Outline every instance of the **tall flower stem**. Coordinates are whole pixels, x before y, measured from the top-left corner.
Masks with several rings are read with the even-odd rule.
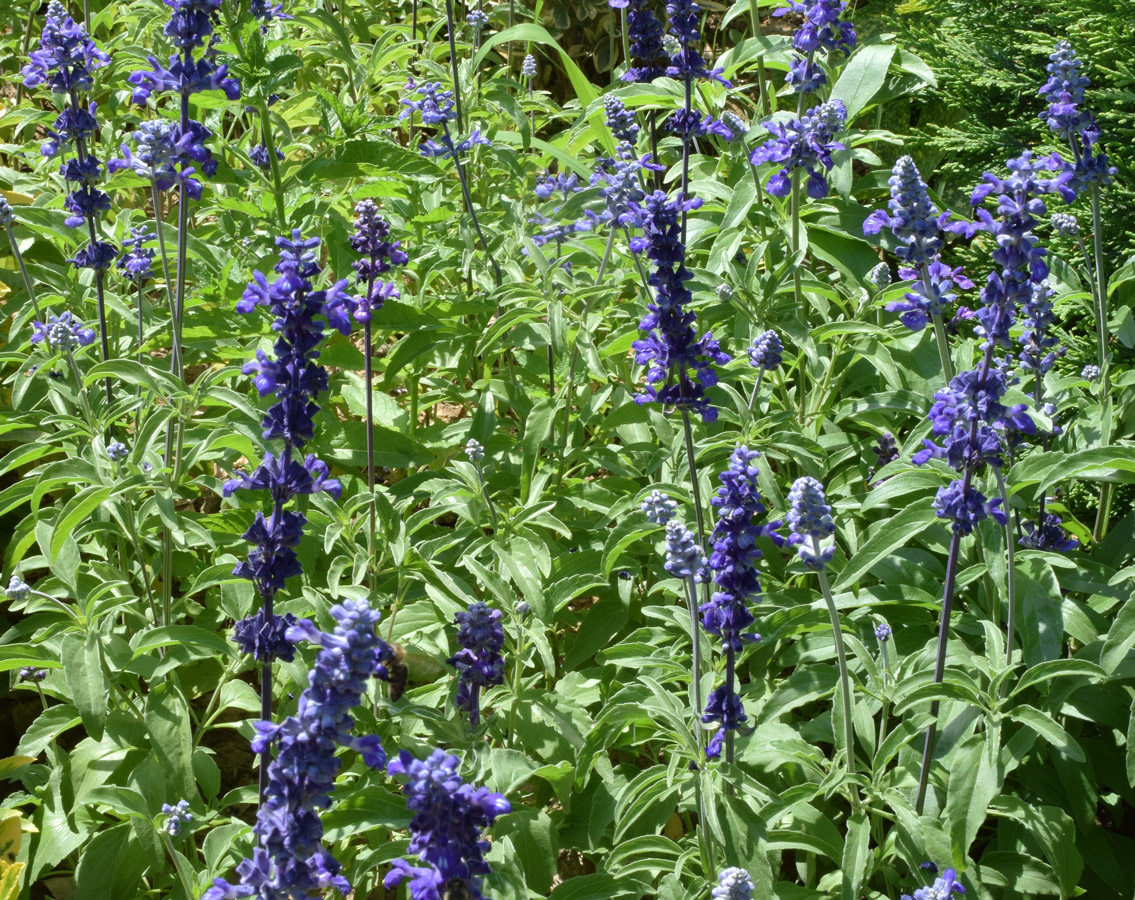
[[[691,493],[694,507],[696,528],[699,547],[704,549],[706,545],[706,534],[704,522],[704,515],[694,451],[692,428],[689,410],[683,407],[682,415],[684,439],[691,486]],[[702,592],[708,594],[709,587],[707,582]]]
[[[960,551],[961,533],[955,528],[952,532],[947,559],[933,683],[941,684],[943,679],[948,641],[950,619],[954,598]],[[936,734],[938,713],[940,704],[936,699],[931,705],[932,720],[925,737],[919,777],[916,810],[920,815],[923,807]],[[985,351],[978,380],[983,382],[992,366],[994,345],[990,340]],[[961,495],[965,496],[969,490],[975,473],[975,464],[971,462],[966,465],[963,475]],[[979,421],[975,418],[971,424],[968,445],[973,446],[977,436]]]
[[[849,776],[855,773],[855,747],[852,694],[844,641],[837,608],[833,597],[825,570],[819,569],[818,574],[819,585],[824,598],[833,632],[838,664],[842,698],[844,726],[844,740],[846,752],[846,763]]]
[[[373,394],[373,362],[372,323],[369,318],[364,324],[364,370],[365,392],[366,436],[368,503],[368,584],[373,590],[376,520],[374,439]],[[370,297],[373,289],[374,275],[369,278],[367,297]]]
[[[1102,220],[1099,184],[1093,184],[1091,188],[1091,204],[1092,208],[1095,291],[1098,308],[1098,318],[1099,366],[1101,373],[1101,398],[1107,399],[1110,389],[1110,374],[1107,357],[1108,333],[1108,319],[1106,286],[1108,281],[1105,276],[1102,237]],[[1101,486],[1097,515],[1093,530],[1093,539],[1097,542],[1102,541],[1107,533],[1109,516],[1113,493],[1113,484],[1105,481]]]
[[[39,306],[31,278],[18,246],[15,236],[9,223],[5,227],[8,236],[12,251],[34,311],[37,318],[43,319],[43,315]]]
[[[930,317],[934,330],[937,347],[944,378],[948,385],[955,375],[949,352],[947,335],[941,313],[937,312],[931,312]],[[919,267],[923,290],[928,303],[934,296],[928,265],[924,260]]]
[[[757,59],[758,88],[759,92],[762,116],[768,117],[771,113],[770,98],[768,89],[769,85],[764,64],[763,55],[759,55]],[[757,0],[749,0],[750,19],[754,38],[758,39],[762,36],[757,5]]]
[[[684,200],[688,196],[689,174],[690,142],[690,135],[683,131],[682,140],[682,170],[681,195]],[[692,105],[692,78],[687,76],[684,80],[684,108],[688,119]],[[681,242],[685,245],[687,234],[687,212],[684,207],[681,214]]]
[[[757,377],[748,402],[748,408],[751,415],[754,410],[754,405],[759,393],[765,370],[761,369],[758,372]]]
[[[700,682],[702,670],[701,647],[701,630],[698,615],[698,604],[695,578],[691,575],[684,580],[687,607],[690,617],[690,633],[692,645],[692,679],[694,708],[699,716],[704,708]],[[703,730],[699,725],[695,723],[695,740],[697,745],[699,760],[704,749]]]
[[[180,352],[182,339],[185,304],[185,290],[187,263],[187,246],[189,205],[188,186],[183,182],[179,187],[178,227],[176,257],[177,278],[173,327],[173,342],[178,349],[173,353],[173,374],[181,380],[184,376],[184,362]],[[180,126],[183,134],[190,131],[190,102],[188,93],[181,93],[180,98]],[[186,49],[184,62],[188,66],[192,60],[191,54]],[[167,438],[167,457],[165,461],[168,466],[170,445]]]
[[[458,59],[455,42],[455,29],[453,9],[453,0],[446,0],[445,4],[451,68],[453,82],[457,129],[459,133],[464,131],[464,123],[461,85],[460,87]]]
[[[489,494],[481,462],[478,461],[474,463],[482,496],[488,508],[490,515],[495,539],[500,536],[500,531],[498,518],[495,506]]]
[[[173,284],[170,272],[168,254],[163,230],[164,218],[161,194],[155,181],[151,181],[151,197],[154,209],[155,230],[157,234],[162,265],[166,297],[171,316],[171,328],[175,310],[173,294]],[[172,341],[172,353],[180,353],[180,348]]]
[[[575,385],[574,381],[579,359],[579,332],[572,344],[567,378],[560,392],[565,394],[565,404],[562,435],[560,446],[560,466],[558,480],[562,481],[569,435],[571,409]],[[611,254],[615,237],[615,232],[613,227],[609,232],[605,251],[596,278],[596,285],[600,284]],[[585,328],[590,313],[593,297],[588,297],[582,310],[579,327],[581,331]]]
[[[624,61],[626,66],[630,67],[631,61],[626,8],[620,9],[621,37]]]
[[[948,552],[942,609],[940,619],[933,683],[938,685],[943,681],[946,654],[960,548],[961,534],[955,530],[952,534]],[[940,702],[936,700],[931,703],[931,722],[925,735],[916,800],[916,811],[920,816],[923,810],[931,760],[935,741]]]
[[[1015,559],[1015,539],[1012,518],[1008,516],[1009,508],[1009,500],[1006,481],[1003,473],[1000,468],[995,468],[995,473],[1000,497],[1007,516],[1004,531],[1007,548],[1007,598],[1006,665],[1011,664],[1014,645],[1016,622]],[[1043,504],[1039,511],[1038,521],[1043,521]]]
[[[730,693],[732,692],[736,677],[735,668],[735,652],[731,647],[726,649],[726,661],[725,684],[729,686]],[[735,760],[735,731],[731,729],[726,731],[724,740],[725,748],[725,759],[728,764],[733,764]]]
[[[283,233],[288,232],[285,204],[285,196],[280,167],[270,121],[270,114],[266,100],[261,99],[258,104],[258,110],[261,121],[261,137],[269,160],[272,179],[277,218]]]
[[[173,864],[182,888],[187,897],[193,897],[195,893],[193,886],[193,875],[186,871],[181,856],[176,852],[169,834],[162,829],[158,830],[166,851]]]
[[[502,273],[494,257],[483,232],[476,213],[463,166],[455,149],[452,156],[457,170],[464,200],[476,232],[487,257],[492,267],[496,286],[500,287],[502,280]],[[455,96],[459,96],[459,92],[455,91]],[[448,5],[451,0],[446,0]]]

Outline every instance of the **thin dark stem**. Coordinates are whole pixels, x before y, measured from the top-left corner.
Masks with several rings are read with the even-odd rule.
[[[695,723],[699,720],[704,708],[700,682],[702,670],[701,649],[701,632],[698,614],[697,587],[693,575],[684,580],[686,595],[686,603],[690,618],[690,633],[692,645],[692,673],[693,699],[695,710]],[[704,748],[703,731],[700,725],[695,724],[695,740],[699,751],[699,759]]]
[[[373,400],[373,357],[372,324],[369,318],[364,324],[364,369],[366,420],[367,483],[369,492],[368,505],[368,582],[373,582],[372,568],[374,564],[376,520],[375,488],[374,433]],[[367,300],[368,304],[373,285],[374,274],[369,277]]]
[[[769,116],[771,112],[769,93],[769,85],[762,55],[757,58],[758,74],[758,84],[762,116]],[[754,38],[759,39],[762,35],[756,0],[749,0],[751,24]]]
[[[464,123],[462,97],[459,78],[457,50],[456,52],[453,7],[452,0],[446,0],[445,4],[449,47],[455,105],[457,129],[460,134],[464,131]]]
[[[466,206],[479,239],[493,270],[495,283],[498,288],[502,282],[502,273],[493,255],[479,223],[463,167],[455,148],[453,156]],[[446,137],[452,147],[452,142],[448,137],[448,132],[446,129]]]
[[[683,203],[687,200],[689,177],[690,140],[689,133],[683,132],[682,139],[682,168],[681,195]],[[687,77],[684,83],[684,108],[688,122],[692,105],[692,83],[691,78]],[[687,212],[683,205],[681,216],[681,243],[685,246],[687,234]]]
[[[271,722],[273,718],[273,699],[272,660],[269,658],[261,662],[260,694],[261,706],[261,719],[266,722]],[[259,765],[259,797],[261,806],[265,801],[268,783],[268,770],[271,757],[269,750],[261,754]],[[271,622],[274,615],[274,592],[270,590],[262,596],[262,605],[265,622]],[[281,494],[274,503],[273,521],[279,523],[282,519],[285,497]],[[282,460],[285,470],[291,461],[292,447],[290,441],[285,440],[282,453]]]
[[[758,370],[758,375],[749,399],[748,406],[750,413],[752,413],[754,409],[754,405],[759,393],[765,370],[763,368]]]
[[[735,652],[730,646],[726,651],[726,663],[725,684],[728,693],[732,694],[734,690],[735,678]],[[733,764],[735,760],[735,734],[733,729],[728,729],[725,734],[725,758],[727,763]]]
[[[939,684],[943,681],[950,620],[954,597],[960,549],[961,533],[954,528],[948,553],[933,684]],[[925,737],[916,804],[917,813],[922,813],[936,733],[939,703],[936,699],[931,706],[932,720]],[[994,345],[990,342],[986,347],[978,381],[984,381],[992,364]],[[975,472],[975,462],[969,462],[964,470],[961,493],[964,498],[968,494]],[[973,446],[976,440],[979,421],[975,418],[970,427],[968,446]]]
[[[937,649],[933,683],[940,684],[943,679],[950,620],[961,538],[960,532],[953,531],[948,553],[944,596],[940,619]],[[918,786],[916,810],[920,816],[923,810],[931,760],[935,741],[939,706],[939,701],[935,700],[931,705],[932,720],[925,736]]]
[[[184,317],[189,201],[187,185],[183,182],[179,188],[178,229],[176,255],[177,278],[173,327],[173,335],[174,343],[178,349],[172,356],[173,374],[179,378],[183,378],[184,362],[181,350]],[[190,106],[188,93],[180,96],[180,122],[182,133],[187,133],[190,127]],[[189,60],[189,54],[186,50],[187,64]]]
[[[169,262],[163,229],[164,223],[164,218],[161,193],[157,188],[156,182],[151,182],[151,195],[154,208],[154,216],[164,279],[167,302],[171,316],[171,329],[175,308],[173,293],[173,284],[170,273]],[[179,355],[180,349],[171,339],[172,352]]]
[[[1009,502],[1006,480],[1000,467],[994,469],[1003,509],[1006,513],[1007,517],[1004,529],[1007,546],[1007,602],[1006,665],[1011,664],[1014,645],[1017,606],[1015,595],[1015,536],[1013,530],[1012,520],[1008,518]],[[1038,527],[1043,523],[1043,494],[1038,518]]]
[[[844,741],[846,746],[848,775],[853,775],[855,771],[855,754],[852,692],[844,643],[838,612],[825,571],[821,568],[818,573],[820,588],[824,598],[833,632],[840,678],[844,719]]]

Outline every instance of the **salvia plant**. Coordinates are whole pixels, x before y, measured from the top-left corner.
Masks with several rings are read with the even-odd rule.
[[[994,3],[984,15],[1012,37],[1013,79],[995,86],[1028,111],[990,140],[983,111],[947,105],[961,91],[958,45],[920,59],[907,40],[940,11],[887,1],[781,0],[704,6],[689,0],[612,0],[594,5],[353,0],[333,5],[209,0],[13,0],[0,10],[0,535],[2,539],[0,899],[106,900],[361,897],[420,900],[759,900],[1132,897],[1135,805],[1135,487],[1135,247],[1115,220],[1129,169],[1108,29],[1075,21],[1043,33]],[[973,167],[973,146],[999,146]]]

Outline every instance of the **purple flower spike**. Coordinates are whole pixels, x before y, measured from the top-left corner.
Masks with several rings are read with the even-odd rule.
[[[354,720],[350,711],[360,704],[371,676],[385,679],[394,651],[374,632],[381,615],[361,601],[348,600],[330,609],[336,624],[332,633],[321,632],[307,619],[289,627],[283,637],[286,642],[310,641],[321,647],[309,676],[309,686],[300,696],[296,713],[279,724],[258,721],[252,750],[263,755],[275,747],[276,757],[268,766],[267,791],[253,830],[258,844],[252,855],[236,868],[242,882],[235,885],[217,878],[201,900],[226,900],[254,896],[271,900],[322,895],[331,887],[346,895],[351,887],[339,873],[341,864],[322,847],[323,828],[319,811],[328,808],[341,762],[334,752],[340,746],[360,751],[366,765],[379,770],[386,765],[386,755],[377,737],[353,737]]]
[[[696,318],[687,307],[693,296],[685,284],[693,275],[685,268],[685,248],[681,240],[681,212],[696,209],[701,205],[700,200],[669,199],[664,192],[657,191],[645,198],[646,251],[655,267],[649,283],[655,288],[655,299],[638,328],[647,335],[633,344],[638,364],[648,366],[645,391],[634,399],[639,403],[657,402],[669,409],[686,409],[699,413],[705,422],[715,421],[718,412],[708,401],[704,391],[718,382],[713,364],[723,365],[730,359],[709,332],[698,338],[694,326]]]
[[[49,5],[39,48],[29,54],[29,63],[21,69],[24,86],[30,89],[46,84],[56,93],[88,92],[93,84],[92,71],[108,64],[111,58],[93,42],[82,25],[76,24],[59,0],[53,0]]]
[[[702,720],[705,724],[718,723],[721,727],[706,747],[707,759],[719,756],[728,732],[740,730],[747,719],[735,685],[735,658],[746,642],[757,641],[761,637],[748,631],[754,620],[748,604],[759,599],[760,589],[757,565],[763,554],[756,546],[757,539],[767,537],[782,545],[784,540],[774,532],[781,522],[757,525],[754,520],[766,511],[757,486],[757,460],[760,454],[741,445],[731,455],[729,467],[719,476],[722,485],[711,502],[719,516],[712,536],[713,550],[708,564],[718,588],[709,601],[700,607],[703,625],[708,633],[720,637],[726,656],[726,679],[710,695]]]
[[[471,728],[476,729],[480,721],[480,694],[483,688],[503,683],[504,661],[501,651],[505,640],[500,611],[489,608],[483,601],[471,603],[467,610],[456,614],[455,620],[458,625],[457,642],[462,649],[446,661],[457,669],[459,679],[456,706],[469,712]]]
[[[467,894],[471,900],[486,900],[482,892],[482,880],[491,870],[484,857],[490,846],[480,835],[498,817],[512,811],[508,800],[501,794],[467,784],[460,775],[458,757],[436,749],[422,762],[404,750],[388,764],[388,772],[391,776],[404,778],[403,789],[409,810],[415,814],[410,826],[411,838],[409,849],[425,865],[414,866],[404,860],[394,860],[392,870],[383,881],[389,891],[406,878],[410,879],[411,900],[441,900]]]
[[[766,189],[772,196],[787,197],[791,190],[790,173],[795,169],[803,169],[807,176],[805,186],[807,194],[814,199],[821,199],[827,195],[829,188],[824,173],[833,167],[832,151],[845,149],[845,145],[835,140],[846,124],[846,109],[841,101],[833,100],[812,108],[800,119],[794,119],[784,123],[766,123],[764,127],[774,135],[774,139],[764,142],[751,153],[750,160],[755,166],[767,162],[782,164],[782,168],[767,182]]]

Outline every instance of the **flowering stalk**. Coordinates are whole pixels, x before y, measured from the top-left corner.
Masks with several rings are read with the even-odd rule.
[[[137,361],[141,364],[144,333],[143,301],[146,281],[152,280],[154,251],[144,247],[144,244],[155,239],[157,235],[148,231],[147,226],[139,226],[131,230],[131,237],[123,242],[123,254],[117,262],[117,266],[124,277],[136,288],[138,297],[137,320]],[[138,389],[140,395],[141,386]]]
[[[18,267],[35,314],[41,320],[43,316],[39,306],[33,284],[19,248],[18,243],[12,229],[12,223],[15,218],[14,212],[6,198],[0,196],[0,226],[3,226],[7,234],[14,258]]]
[[[750,365],[758,370],[758,374],[748,402],[748,408],[751,413],[760,390],[762,379],[766,372],[772,372],[780,366],[783,358],[783,344],[777,332],[770,330],[766,330],[753,340],[752,344],[748,351]]]
[[[977,472],[987,465],[999,470],[1003,463],[1003,434],[1036,434],[1036,426],[1022,405],[1009,407],[1000,402],[1008,388],[1005,365],[994,362],[995,349],[1012,347],[1010,332],[1017,309],[1029,300],[1036,285],[1048,276],[1044,249],[1038,246],[1032,232],[1045,208],[1039,196],[1056,191],[1067,197],[1070,173],[1064,172],[1050,179],[1040,175],[1062,169],[1058,157],[1036,159],[1028,151],[1007,164],[1011,174],[1005,180],[988,172],[970,200],[975,206],[996,192],[1001,220],[997,223],[985,209],[976,209],[977,222],[965,232],[989,231],[997,241],[992,257],[1001,270],[990,273],[981,295],[983,306],[976,314],[984,354],[978,369],[958,374],[944,391],[937,392],[930,414],[933,433],[942,443],[924,439],[924,448],[912,457],[917,466],[932,458],[946,459],[962,476],[939,491],[933,503],[939,517],[952,521],[952,535],[948,554],[934,675],[935,685],[943,680],[949,627],[962,537],[972,533],[987,516],[1004,526],[1008,521],[1000,497],[989,501],[973,484]],[[923,807],[936,731],[939,702],[931,703],[932,720],[925,737],[916,806],[920,814]]]
[[[806,193],[815,200],[828,195],[829,186],[824,174],[833,167],[832,151],[846,149],[836,138],[846,125],[846,108],[840,100],[833,100],[820,104],[787,123],[765,123],[765,127],[775,137],[753,149],[749,160],[754,166],[769,162],[783,166],[767,183],[766,189],[770,195],[782,198],[790,196],[792,251],[796,255],[800,248],[799,226],[800,212],[800,174],[807,173]],[[802,285],[799,264],[794,273],[797,309],[803,313]],[[801,104],[806,95],[800,94]]]
[[[888,681],[888,669],[887,644],[892,635],[892,628],[885,623],[881,623],[874,630],[874,634],[879,644],[880,652],[879,657],[881,672],[881,704],[877,746],[881,746],[885,735],[888,715],[888,699],[887,695]]]
[[[195,170],[183,155],[176,142],[176,126],[163,119],[142,122],[132,136],[137,148],[136,155],[126,143],[121,146],[123,157],[109,160],[108,171],[112,174],[123,169],[128,169],[149,181],[157,234],[165,282],[165,289],[171,320],[171,330],[176,317],[176,308],[163,229],[164,220],[162,194],[176,186],[185,185],[191,198],[200,199],[201,183],[193,177]],[[181,349],[177,341],[171,340],[172,368],[176,375],[182,371]]]
[[[469,712],[470,727],[474,732],[481,721],[480,696],[484,688],[503,683],[505,663],[501,651],[505,640],[500,611],[489,608],[484,602],[478,601],[469,605],[468,609],[455,614],[455,621],[458,626],[457,641],[461,649],[446,662],[455,667],[458,674],[458,689],[454,705]]]
[[[84,328],[80,320],[76,318],[67,310],[59,315],[50,312],[45,322],[33,321],[33,334],[30,340],[30,344],[45,343],[51,351],[62,353],[66,359],[75,382],[76,393],[92,438],[97,432],[97,424],[89,405],[81,374],[74,357],[74,351],[80,347],[88,346],[94,342],[95,334],[92,329]]]
[[[718,516],[713,535],[713,551],[708,562],[718,589],[700,609],[705,630],[721,639],[726,659],[725,679],[710,695],[702,719],[704,723],[718,723],[720,727],[706,747],[707,758],[719,758],[723,743],[727,762],[734,762],[734,732],[742,728],[747,718],[735,684],[735,657],[747,642],[759,640],[759,635],[746,632],[755,620],[747,605],[759,599],[760,589],[757,566],[762,555],[755,542],[762,536],[783,543],[774,530],[782,523],[755,524],[755,519],[766,511],[758,491],[756,462],[760,454],[740,445],[731,455],[729,468],[719,476],[722,485],[711,502]]]
[[[453,10],[453,0],[445,0],[445,5],[451,69],[454,90],[452,96],[455,106],[455,118],[458,132],[464,132],[464,123],[462,109],[462,103],[458,61],[455,43],[455,20]],[[425,115],[422,120],[425,124]]]
[[[456,143],[450,133],[448,123],[457,118],[459,133],[461,130],[459,107],[455,107],[455,101],[459,103],[459,92],[441,91],[441,84],[437,82],[423,84],[417,87],[412,80],[407,85],[407,89],[421,96],[421,100],[405,99],[401,102],[406,108],[399,115],[400,119],[412,118],[415,111],[421,114],[423,124],[440,128],[439,143],[428,139],[422,141],[420,153],[425,158],[449,158],[454,161],[467,211],[483,248],[492,267],[496,284],[499,288],[502,281],[502,274],[485,237],[476,214],[460,155],[477,144],[491,145],[490,141],[481,135],[479,128],[474,128],[469,137]],[[451,0],[447,0],[447,11],[451,11]]]
[[[698,619],[697,582],[705,580],[707,562],[701,545],[682,523],[675,521],[665,521],[665,541],[666,553],[664,567],[669,574],[682,580],[690,623],[692,673],[692,690],[694,709],[700,712],[703,708],[701,689],[702,662],[701,657],[701,638]],[[694,734],[699,754],[703,750],[702,730],[696,726]],[[648,517],[657,524],[663,524],[657,510],[647,511]],[[647,501],[642,508],[647,509]]]
[[[255,375],[254,383],[261,396],[276,395],[277,399],[262,419],[263,439],[284,441],[279,457],[267,452],[261,465],[250,475],[238,472],[222,489],[226,498],[238,490],[268,490],[274,506],[268,518],[259,511],[243,538],[253,545],[247,559],[236,567],[234,574],[252,581],[263,602],[259,613],[236,624],[236,641],[261,664],[262,719],[269,721],[272,713],[272,659],[287,658],[294,652],[286,639],[291,620],[274,614],[274,597],[289,578],[303,572],[294,549],[299,543],[306,520],[302,513],[284,508],[296,496],[326,491],[337,499],[342,489],[338,481],[329,477],[328,466],[310,454],[301,462],[292,455],[314,436],[315,397],[328,386],[327,372],[316,361],[325,326],[318,316],[345,335],[350,333],[349,311],[352,303],[345,293],[347,282],[343,279],[325,290],[315,290],[313,282],[320,272],[314,251],[320,242],[318,238],[302,239],[298,229],[291,239],[276,238],[280,253],[275,271],[279,276],[272,284],[258,270],[236,307],[239,313],[250,313],[258,306],[268,306],[276,316],[272,329],[279,335],[274,343],[275,360],[258,350],[256,360],[245,365],[243,373]],[[262,759],[260,784],[262,801],[268,788],[268,767]]]
[[[396,266],[406,265],[408,255],[400,249],[400,242],[389,242],[390,225],[379,213],[377,207],[371,199],[359,201],[355,208],[355,233],[349,238],[352,249],[361,256],[351,265],[356,273],[356,285],[366,284],[365,294],[358,301],[355,311],[355,319],[364,325],[364,348],[366,423],[367,481],[370,496],[368,507],[368,565],[372,565],[375,557],[375,523],[376,525],[373,396],[373,314],[381,310],[386,300],[399,297],[400,292],[394,283],[379,279]]]
[[[1102,397],[1109,393],[1107,284],[1103,253],[1100,190],[1112,181],[1117,168],[1110,166],[1108,155],[1095,149],[1100,131],[1091,113],[1080,108],[1091,80],[1082,74],[1083,61],[1077,58],[1076,52],[1068,41],[1060,40],[1046,68],[1050,77],[1038,93],[1049,100],[1049,107],[1039,115],[1052,132],[1067,141],[1072,151],[1073,163],[1065,163],[1065,171],[1072,176],[1069,183],[1073,198],[1087,189],[1090,193],[1093,231],[1093,264],[1089,266],[1091,286],[1096,309],[1099,366],[1102,380]],[[1102,486],[1093,536],[1098,543],[1106,535],[1112,495],[1112,484],[1106,481]],[[1105,444],[1111,435],[1104,435]]]
[[[494,536],[500,535],[500,530],[496,510],[489,494],[482,466],[484,455],[484,448],[475,438],[470,438],[465,445],[465,452],[467,457],[474,466],[482,496],[490,513]]]
[[[942,248],[941,231],[956,231],[966,226],[950,224],[950,212],[938,212],[912,158],[904,155],[895,163],[889,183],[891,187],[890,213],[879,209],[864,221],[863,232],[869,235],[877,234],[886,226],[900,243],[894,254],[905,264],[899,272],[901,277],[916,280],[916,284],[905,296],[904,301],[886,304],[887,311],[902,313],[900,320],[911,331],[921,331],[928,322],[932,323],[944,378],[948,383],[955,375],[949,352],[943,313],[957,299],[952,290],[954,285],[970,290],[973,286],[960,267],[952,269],[940,261],[940,252]]]
[[[173,341],[179,348],[173,355],[174,374],[182,378],[181,336],[184,322],[189,200],[200,198],[200,184],[192,177],[198,165],[202,174],[208,177],[215,173],[217,165],[205,143],[212,135],[205,126],[191,118],[190,96],[195,93],[213,90],[222,90],[231,101],[240,97],[240,86],[235,79],[227,77],[227,66],[214,63],[211,45],[215,17],[221,6],[221,0],[168,0],[172,13],[163,31],[179,52],[170,56],[168,69],[153,56],[147,57],[151,68],[133,71],[126,80],[133,87],[132,102],[143,106],[154,93],[171,93],[178,96],[178,123],[170,134],[174,149],[162,162],[178,169],[176,178],[165,172],[171,188],[175,183],[179,188],[176,290],[172,323]],[[194,51],[199,49],[201,57],[195,58]],[[167,439],[167,465],[170,451]]]
[[[30,89],[46,84],[64,99],[64,108],[41,151],[46,158],[64,154],[73,144],[76,158],[61,161],[60,172],[74,187],[65,199],[65,208],[70,214],[64,222],[69,227],[87,226],[88,243],[70,261],[76,269],[89,268],[94,270],[101,356],[103,363],[110,359],[105,299],[105,272],[117,254],[113,245],[100,241],[98,221],[110,208],[110,197],[97,186],[101,176],[101,163],[89,152],[88,141],[97,133],[96,106],[93,102],[84,110],[80,94],[89,94],[93,86],[93,71],[108,64],[111,58],[97,46],[82,26],[74,22],[61,3],[51,0],[39,48],[30,54],[28,64],[22,68],[23,85]],[[108,377],[105,382],[107,407],[113,402],[112,382]]]
[[[267,720],[257,722],[253,748],[263,761],[274,747],[277,757],[264,767],[268,773],[254,831],[258,843],[252,854],[236,868],[241,880],[237,885],[218,877],[200,900],[232,900],[254,896],[267,900],[288,900],[322,894],[330,887],[346,896],[352,888],[340,874],[340,863],[322,846],[323,828],[319,812],[329,807],[340,760],[334,754],[338,745],[360,753],[366,766],[381,771],[388,759],[378,736],[355,737],[350,733],[355,723],[350,711],[361,703],[370,677],[388,678],[387,666],[394,658],[392,649],[374,632],[381,613],[371,610],[364,601],[347,600],[329,610],[336,623],[332,633],[321,632],[307,619],[286,629],[287,642],[309,641],[321,647],[309,676],[309,686],[299,697],[296,714],[277,725]]]
[[[680,136],[682,144],[682,166],[681,197],[687,197],[689,193],[689,161],[691,140],[697,135],[706,133],[704,124],[699,116],[692,110],[692,86],[695,79],[706,78],[718,81],[727,88],[731,85],[721,77],[722,69],[707,70],[705,61],[695,46],[699,42],[698,19],[701,9],[695,0],[670,0],[667,5],[670,21],[669,33],[677,42],[675,51],[672,55],[665,74],[682,80],[684,88],[684,107],[670,119],[669,127]],[[686,209],[682,210],[682,242],[686,239]]]
[[[404,776],[403,792],[407,798],[407,806],[414,816],[410,824],[411,838],[408,849],[425,865],[415,866],[403,859],[396,859],[384,880],[386,891],[392,891],[403,879],[410,878],[410,896],[415,900],[486,900],[482,892],[483,879],[491,870],[484,857],[490,846],[480,835],[498,817],[512,811],[509,802],[503,795],[466,783],[459,774],[459,758],[436,748],[425,760],[417,760],[404,749],[387,767],[390,776]]]
[[[855,753],[852,691],[842,631],[838,612],[826,574],[826,566],[834,556],[834,545],[822,546],[835,533],[835,526],[821,484],[811,477],[802,477],[795,481],[789,493],[787,520],[791,530],[787,543],[797,546],[798,556],[805,566],[816,571],[832,627],[839,671],[843,710],[844,740],[848,776],[855,774]]]

